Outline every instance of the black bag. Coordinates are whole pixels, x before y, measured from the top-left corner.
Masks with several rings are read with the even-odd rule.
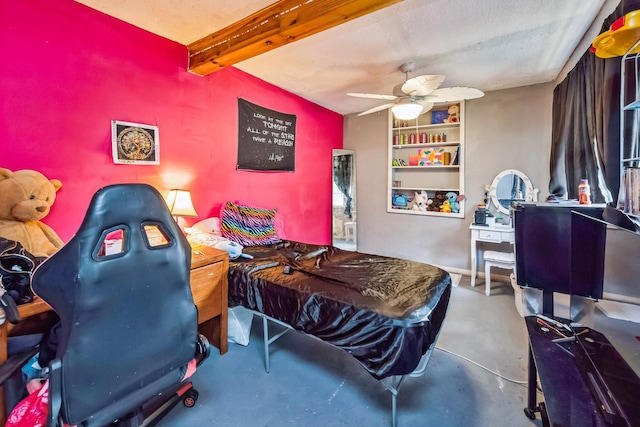
[[[31,276],[36,266],[44,259],[36,257],[30,253],[18,242],[0,237],[0,276],[2,288],[18,305],[33,301],[33,293],[31,289]]]

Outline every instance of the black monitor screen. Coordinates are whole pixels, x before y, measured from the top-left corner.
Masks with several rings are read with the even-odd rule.
[[[607,224],[605,244],[604,269],[603,275],[604,291],[615,299],[626,300],[637,303],[640,301],[640,262],[639,258],[640,250],[640,235],[635,227],[632,231],[624,226],[620,227]]]
[[[575,246],[577,254],[582,254],[583,258],[577,265],[583,265],[593,256],[602,256],[602,250],[595,255],[591,252],[603,241],[592,241],[586,242],[580,237],[573,243],[573,210],[599,218],[602,216],[602,208],[577,206],[573,207],[553,205],[519,204],[514,211],[517,284],[547,291],[568,294],[572,294],[572,277],[574,273],[572,266],[572,255]],[[589,289],[593,286],[584,281],[593,274],[593,268],[589,267],[588,272],[578,271],[577,266],[574,280],[576,288],[574,294],[597,298],[601,293],[601,286],[597,289]],[[598,227],[592,223],[576,220],[576,227],[590,229],[589,234],[597,233]],[[583,236],[576,230],[577,235]],[[582,249],[576,249],[582,245]]]
[[[602,299],[603,291],[604,264],[605,254],[605,242],[607,231],[607,226],[606,222],[578,212],[572,212],[571,217],[571,261],[570,294],[598,299]]]

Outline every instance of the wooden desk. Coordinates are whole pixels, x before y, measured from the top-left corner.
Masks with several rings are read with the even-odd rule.
[[[211,344],[217,347],[222,355],[228,351],[228,273],[229,263],[228,252],[204,246],[193,246],[190,281],[194,301],[198,309],[198,316],[199,332],[205,336]],[[18,310],[23,321],[31,320],[37,316],[46,316],[51,309],[49,305],[37,296],[32,303],[19,305]],[[22,324],[12,325],[6,319],[0,326],[0,363],[7,361],[7,340],[14,330],[19,328]],[[0,425],[4,425],[6,421],[4,394],[2,387],[0,387]]]
[[[194,301],[198,308],[198,315],[199,331],[214,345],[218,348],[221,354],[225,354],[228,349],[228,281],[229,259],[228,252],[204,246],[194,246],[192,256],[191,287]]]
[[[18,307],[18,311],[22,319],[28,319],[40,315],[44,315],[50,311],[51,307],[39,297],[35,297],[32,303],[20,305]],[[8,356],[7,343],[8,337],[12,335],[12,333],[17,326],[10,323],[4,317],[3,322],[0,326],[0,363],[6,361]]]
[[[194,301],[198,307],[198,320],[200,332],[224,354],[228,348],[227,338],[228,328],[228,271],[229,263],[228,252],[203,246],[198,246],[193,249],[190,280]],[[51,310],[50,306],[39,297],[35,297],[34,302],[17,306],[22,319],[26,319],[46,313]],[[17,327],[5,320],[0,326],[0,364],[7,359],[7,339]]]

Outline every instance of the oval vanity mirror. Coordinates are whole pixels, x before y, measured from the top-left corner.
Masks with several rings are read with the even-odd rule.
[[[512,169],[508,169],[499,173],[494,179],[491,185],[489,195],[493,205],[502,213],[508,215],[511,203],[515,202],[532,201],[537,200],[537,194],[538,190],[533,188],[531,181],[525,174],[520,171]]]

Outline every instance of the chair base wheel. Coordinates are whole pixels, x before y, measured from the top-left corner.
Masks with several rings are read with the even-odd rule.
[[[189,408],[194,407],[196,403],[199,396],[199,395],[198,391],[192,388],[188,391],[187,391],[183,397],[183,402],[184,406]]]

